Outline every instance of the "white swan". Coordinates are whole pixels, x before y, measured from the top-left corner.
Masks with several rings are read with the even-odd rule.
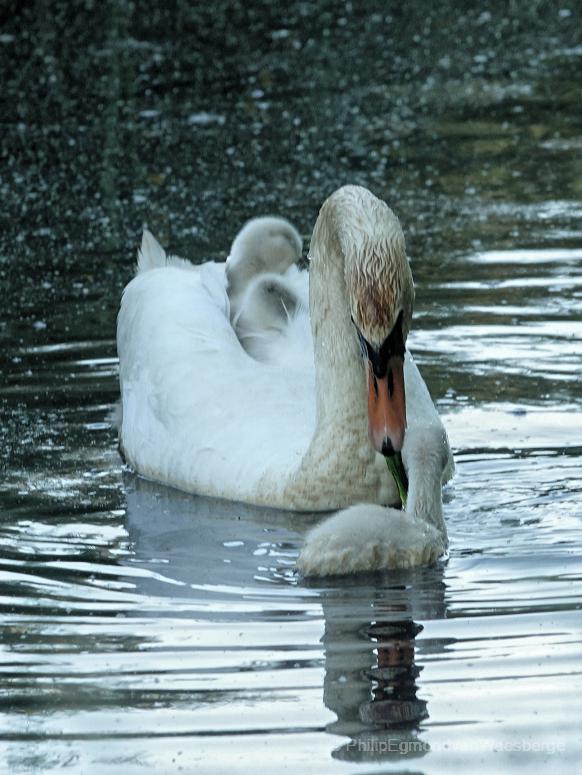
[[[118,320],[118,345],[123,412],[119,440],[127,461],[142,475],[191,492],[294,510],[333,510],[361,503],[325,521],[309,534],[298,564],[304,574],[323,574],[413,565],[433,561],[446,549],[447,539],[442,513],[441,482],[451,476],[454,466],[445,432],[420,373],[404,347],[410,323],[414,291],[401,228],[391,209],[365,189],[349,185],[336,191],[321,207],[310,246],[309,316],[301,303],[267,342],[260,362],[243,350],[232,324],[227,287],[230,266],[209,262],[198,267],[166,255],[150,234],[144,234],[137,274],[125,289]],[[406,512],[374,506],[400,503],[398,493],[381,453],[401,449],[410,485]],[[299,301],[306,276],[292,267],[285,274]],[[232,296],[239,307],[255,272],[244,278]]]

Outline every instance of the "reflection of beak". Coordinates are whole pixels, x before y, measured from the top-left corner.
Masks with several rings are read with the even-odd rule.
[[[384,455],[391,455],[401,450],[403,443],[406,426],[405,390],[403,368],[403,357],[395,355],[388,358],[386,374],[380,378],[374,374],[372,364],[368,361],[367,367],[368,387],[368,405],[369,433],[372,444],[376,450]]]

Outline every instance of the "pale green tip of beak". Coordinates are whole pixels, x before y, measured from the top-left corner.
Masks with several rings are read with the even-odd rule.
[[[408,480],[402,461],[401,453],[399,452],[385,458],[388,468],[392,475],[397,486],[403,510],[406,506],[408,489]]]

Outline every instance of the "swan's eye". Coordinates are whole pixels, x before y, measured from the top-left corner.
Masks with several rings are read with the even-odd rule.
[[[405,349],[405,345],[402,327],[403,313],[401,310],[396,322],[392,330],[381,346],[377,349],[370,344],[362,334],[352,316],[352,321],[355,327],[362,356],[369,361],[373,372],[376,377],[381,378],[388,376],[388,385],[391,396],[394,388],[394,380],[391,370],[387,375],[389,359],[395,356],[404,359]]]
[[[392,356],[404,357],[405,351],[405,344],[402,326],[403,322],[403,311],[401,310],[394,326],[388,337],[385,340],[380,349],[379,354],[381,358],[387,359]]]

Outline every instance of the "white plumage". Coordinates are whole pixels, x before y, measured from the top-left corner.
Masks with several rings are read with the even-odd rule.
[[[225,264],[209,262],[200,266],[166,254],[150,233],[144,232],[136,276],[124,291],[118,322],[118,344],[122,398],[121,445],[128,462],[143,476],[190,492],[295,510],[333,510],[361,502],[384,505],[398,503],[398,493],[382,456],[376,453],[368,441],[365,374],[351,318],[346,277],[354,256],[342,254],[342,244],[354,244],[365,253],[365,245],[388,244],[398,223],[387,207],[364,189],[349,186],[337,191],[322,208],[311,245],[312,263],[310,273],[299,271],[290,259],[300,254],[302,244],[295,230],[284,219],[262,219],[249,223],[234,242],[235,256]],[[402,455],[410,483],[407,513],[361,505],[334,517],[309,536],[299,564],[304,573],[331,573],[405,566],[434,561],[446,547],[446,532],[442,518],[441,481],[451,475],[453,465],[446,435],[421,376],[408,353],[405,362],[407,428]],[[261,245],[261,260],[245,268],[245,260],[256,256],[256,246]],[[267,303],[252,303],[263,293]],[[397,280],[405,288],[407,278]]]

